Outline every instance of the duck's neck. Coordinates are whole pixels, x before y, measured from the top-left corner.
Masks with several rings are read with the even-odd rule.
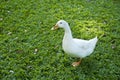
[[[72,39],[73,38],[72,35],[71,30],[69,26],[68,24],[68,26],[64,28],[65,32],[64,37],[64,39]]]

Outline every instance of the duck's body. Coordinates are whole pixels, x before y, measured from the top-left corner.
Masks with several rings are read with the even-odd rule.
[[[78,57],[83,58],[90,55],[94,50],[97,40],[97,36],[96,38],[89,40],[85,40],[87,41],[80,39],[74,39],[70,40],[64,39],[63,40],[62,46],[64,51],[69,54],[75,57]],[[92,45],[91,46],[91,44],[92,44]]]
[[[65,31],[64,37],[62,43],[63,50],[68,54],[72,55],[73,56],[83,58],[90,55],[94,50],[96,44],[98,40],[96,36],[95,38],[89,40],[85,40],[73,38],[72,35],[70,28],[67,22],[63,20],[59,20],[61,21],[58,21],[55,27],[53,28],[56,29],[59,27],[63,28]]]

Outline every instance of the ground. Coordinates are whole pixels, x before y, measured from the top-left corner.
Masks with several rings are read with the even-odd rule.
[[[120,21],[120,1],[118,0],[62,0],[2,0],[0,4],[0,79],[3,80],[60,80],[119,80],[120,78]],[[90,39],[96,36],[98,36],[99,41],[98,42],[94,52],[89,56],[83,59],[80,66],[76,67],[72,67],[71,63],[77,60],[77,59],[70,56],[65,53],[62,49],[62,39],[65,32],[61,29],[55,31],[51,31],[51,29],[56,23],[60,18],[66,20],[70,25],[73,33],[73,37],[77,38],[86,39]]]

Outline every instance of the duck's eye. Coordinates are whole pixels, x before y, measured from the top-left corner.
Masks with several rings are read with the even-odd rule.
[[[59,23],[62,24],[62,22]]]

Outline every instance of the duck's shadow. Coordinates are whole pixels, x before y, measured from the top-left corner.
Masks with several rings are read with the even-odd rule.
[[[87,56],[84,60],[83,58],[80,65],[76,67],[76,71],[80,72],[81,74],[81,72],[87,75],[92,74],[95,72],[97,72],[95,71],[99,68],[98,67],[97,61],[92,58],[88,57]]]
[[[79,58],[71,57],[66,55],[67,59],[66,57],[64,61],[63,58],[65,56],[65,53],[63,57],[63,54],[62,57],[61,61],[62,59],[62,64],[64,64],[64,67],[70,68],[70,66],[72,70],[73,68],[73,73],[75,69],[75,72],[81,73],[81,72],[87,75],[88,74],[89,75],[90,74],[94,74],[92,73],[97,72],[95,71],[99,69],[98,65],[98,61],[93,57],[87,57],[83,59],[82,60],[80,65],[76,67],[74,67],[72,66],[72,62],[79,61],[80,59]]]

